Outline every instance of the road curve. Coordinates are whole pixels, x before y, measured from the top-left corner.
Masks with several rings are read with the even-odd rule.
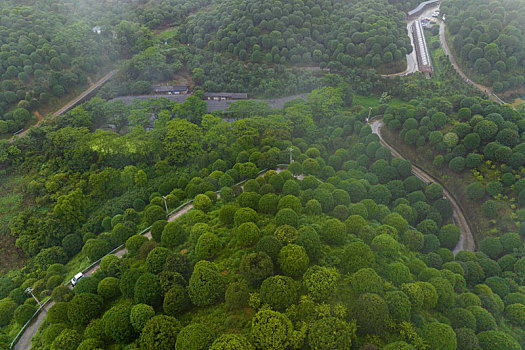
[[[24,350],[31,349],[31,341],[38,330],[48,311],[55,303],[56,301],[50,300],[30,325],[26,329],[12,349],[15,350]],[[167,219],[168,222],[171,222],[183,215],[193,208],[193,203],[191,202],[170,215]],[[99,268],[100,264],[100,262],[84,272],[84,276],[89,277]],[[114,255],[121,258],[128,250],[124,247],[112,253]],[[151,240],[151,231],[146,231],[143,235]],[[274,170],[278,173],[286,169],[287,168],[277,168]],[[301,181],[304,175],[300,175],[296,177]],[[257,176],[260,177],[265,175],[265,171]],[[240,186],[243,190],[244,185]],[[71,288],[71,285],[67,285]]]
[[[439,22],[439,37],[440,41],[444,54],[448,57],[450,62],[455,69],[458,74],[469,84],[473,86],[477,89],[484,94],[492,90],[488,87],[473,81],[463,72],[459,66],[448,45],[446,38],[446,24],[441,19]],[[492,100],[499,103],[505,103],[495,95],[491,94],[487,96]]]
[[[461,250],[475,251],[475,243],[473,235],[467,220],[460,206],[450,192],[438,181],[433,177],[414,165],[412,165],[412,173],[419,178],[428,184],[429,183],[438,183],[442,185],[444,195],[451,203],[453,207],[453,222],[460,228],[460,239],[453,251],[455,256]],[[381,118],[371,121],[370,125],[372,129],[372,132],[378,135],[382,145],[389,148],[394,156],[402,159],[406,159],[392,146],[385,141],[381,135],[381,129],[384,124]]]

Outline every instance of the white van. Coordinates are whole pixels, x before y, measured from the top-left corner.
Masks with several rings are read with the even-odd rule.
[[[78,281],[84,277],[83,273],[79,272],[81,273],[76,274],[71,280],[72,287],[73,286],[75,286],[78,282]]]

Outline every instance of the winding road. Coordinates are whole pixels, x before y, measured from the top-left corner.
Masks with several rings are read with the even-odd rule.
[[[31,341],[37,332],[41,324],[45,318],[49,310],[56,302],[51,299],[42,309],[38,315],[25,330],[17,342],[12,348],[14,350],[26,350],[31,348]],[[171,222],[190,211],[193,207],[193,200],[168,216],[167,221]],[[84,276],[87,277],[91,276],[100,266],[100,262],[83,272]],[[124,247],[107,255],[111,254],[121,258],[128,250]],[[282,164],[278,167],[273,169],[278,173],[286,169]],[[150,229],[142,234],[149,239],[152,238]],[[304,179],[304,175],[298,175],[296,178],[300,180]],[[264,176],[268,170],[260,173],[258,177]],[[68,286],[71,290],[72,288],[68,281]],[[240,187],[244,190],[244,184]]]
[[[444,195],[451,203],[453,207],[453,221],[459,228],[461,233],[459,241],[453,250],[454,256],[461,250],[475,251],[475,243],[473,235],[467,220],[461,208],[452,194],[442,185]],[[382,145],[389,148],[394,156],[402,159],[406,159],[391,145],[384,140],[381,134],[381,129],[384,124],[382,119],[376,119],[369,123],[373,133],[378,135]],[[441,183],[433,177],[416,166],[412,164],[412,173],[426,183]]]
[[[446,38],[446,26],[445,21],[439,20],[439,35],[440,43],[444,53],[449,59],[450,62],[455,69],[458,74],[469,84],[473,86],[485,95],[489,91],[491,91],[491,88],[475,82],[470,79],[461,69],[451,51],[448,45]],[[504,101],[499,98],[493,94],[487,96],[492,100],[499,103],[504,104]]]
[[[43,119],[39,119],[37,123],[33,126],[38,126],[41,122],[47,119],[52,119],[68,111],[74,107],[103,85],[109,80],[116,74],[118,70],[112,70],[107,74],[92,85],[87,89],[67,103],[67,104],[51,115],[47,118]],[[30,128],[10,138],[9,141],[13,141],[17,138],[23,137],[29,132]]]

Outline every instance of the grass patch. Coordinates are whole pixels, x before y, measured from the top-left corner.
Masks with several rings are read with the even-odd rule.
[[[161,40],[168,40],[174,38],[175,38],[178,33],[178,26],[176,27],[167,28],[156,34],[156,37]]]
[[[364,107],[376,107],[380,105],[379,101],[379,97],[375,95],[363,96],[355,94],[354,99],[354,105],[360,105]],[[389,101],[389,105],[395,107],[400,107],[406,103],[397,98],[393,98]]]
[[[71,279],[71,278],[79,272],[80,272],[91,264],[93,262],[90,262],[88,258],[81,253],[80,253],[75,256],[65,265],[67,273],[66,274],[64,279],[64,283]]]

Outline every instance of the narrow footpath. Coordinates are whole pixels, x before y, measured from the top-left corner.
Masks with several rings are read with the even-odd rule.
[[[475,243],[471,229],[461,208],[450,192],[442,185],[444,195],[451,203],[453,207],[453,223],[459,227],[461,233],[459,242],[453,250],[454,256],[461,250],[475,251]],[[381,129],[384,124],[382,119],[376,119],[370,123],[373,132],[379,136],[380,142],[382,145],[389,148],[394,156],[402,159],[406,159],[391,145],[386,142],[381,135]],[[414,165],[412,165],[412,173],[426,183],[437,183],[442,184],[430,175]]]

